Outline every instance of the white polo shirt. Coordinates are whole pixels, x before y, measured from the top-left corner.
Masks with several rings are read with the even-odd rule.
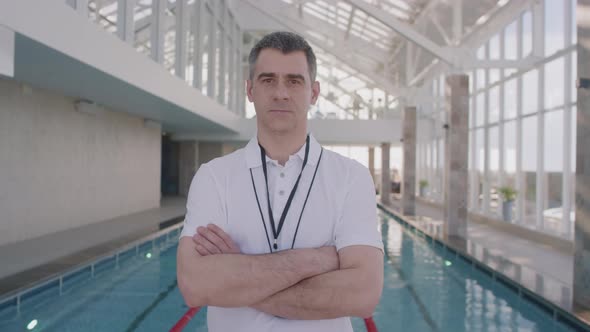
[[[368,170],[358,162],[322,148],[320,144],[310,134],[310,148],[308,160],[278,240],[278,250],[290,249],[301,211],[319,161],[317,173],[301,218],[294,248],[313,248],[332,245],[339,250],[350,245],[367,245],[383,249],[377,218],[375,188]],[[197,227],[213,223],[221,227],[236,243],[244,254],[262,254],[271,252],[260,212],[262,210],[271,245],[274,239],[270,225],[260,150],[257,139],[253,138],[246,147],[223,157],[215,159],[201,166],[192,181],[187,202],[187,212],[181,236],[194,236]],[[238,308],[208,307],[208,328],[210,332],[226,332],[231,331],[254,332],[276,331],[285,332],[353,332],[349,317],[324,320],[289,320],[273,316],[248,307]],[[276,161],[266,158],[271,206],[276,226],[301,169],[305,153],[305,145],[282,166]],[[252,177],[258,194],[260,210],[254,193]]]

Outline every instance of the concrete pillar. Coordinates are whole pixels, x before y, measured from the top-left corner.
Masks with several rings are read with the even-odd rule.
[[[415,215],[415,203],[416,199],[415,195],[416,173],[416,136],[417,132],[416,113],[416,107],[405,107],[403,115],[403,165],[402,192],[402,214],[405,215],[411,216]]]
[[[382,143],[381,146],[382,157],[381,158],[382,162],[381,173],[381,192],[380,190],[382,204],[386,205],[390,204],[391,183],[390,174],[391,173],[390,166],[390,143]]]
[[[201,164],[206,163],[216,158],[220,157],[224,155],[224,144],[217,142],[199,142],[198,151],[198,168]]]
[[[580,83],[577,90],[577,134],[575,188],[576,213],[575,218],[575,247],[574,280],[573,292],[574,296],[574,303],[587,308],[590,307],[590,181],[590,134],[590,88],[587,83],[590,79],[590,29],[586,16],[579,14],[585,12],[590,6],[590,0],[577,0],[577,26],[578,42],[577,46],[578,66],[578,77]]]
[[[373,147],[369,147],[368,150],[368,165],[369,171],[374,182],[375,180],[375,148]]]
[[[451,75],[446,78],[446,109],[448,122],[445,128],[445,148],[444,187],[443,191],[444,199],[444,210],[445,234],[450,238],[466,239],[467,233],[467,207],[468,177],[468,149],[469,89],[469,79],[467,75]]]
[[[199,152],[198,150],[199,146],[198,142],[194,141],[180,141],[179,156],[179,195],[187,197],[190,185],[190,184],[194,175],[198,168],[199,162]]]
[[[201,165],[229,153],[233,152],[234,148],[232,146],[217,142],[181,141],[179,145],[179,167],[179,195],[185,196],[188,195],[190,184],[194,175]]]

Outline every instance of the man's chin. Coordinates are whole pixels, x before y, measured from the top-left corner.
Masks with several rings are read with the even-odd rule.
[[[295,127],[292,123],[288,122],[281,122],[277,121],[268,125],[267,128],[271,130],[272,132],[277,133],[287,133],[292,131],[296,128]]]

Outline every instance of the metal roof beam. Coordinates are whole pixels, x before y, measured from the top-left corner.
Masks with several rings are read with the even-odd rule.
[[[448,48],[444,48],[438,45],[431,40],[415,30],[413,27],[401,21],[393,15],[389,14],[370,4],[361,0],[347,0],[350,4],[376,19],[402,36],[424,49],[429,53],[447,63],[452,65],[456,62]]]
[[[375,72],[376,71],[361,64],[355,59],[347,56],[353,53],[346,42],[341,43],[337,43],[333,46],[328,45],[325,41],[319,39],[309,33],[299,25],[289,21],[280,19],[270,10],[265,6],[263,6],[261,1],[253,0],[247,0],[245,1],[262,13],[272,18],[285,27],[303,36],[309,41],[341,61],[353,69],[369,78],[374,84],[378,85],[385,91],[393,95],[402,95],[407,93],[407,89],[395,86],[384,77]]]
[[[263,7],[275,17],[284,17],[301,26],[301,29],[313,30],[314,32],[319,33],[334,41],[337,44],[346,44],[346,47],[355,52],[360,53],[377,62],[383,62],[389,53],[380,50],[370,43],[358,37],[351,35],[347,37],[346,31],[340,29],[335,26],[315,17],[308,15],[299,16],[297,8],[283,3],[282,1],[272,0],[258,0],[247,2],[255,8]]]
[[[508,25],[515,20],[519,18],[522,13],[531,7],[535,0],[513,0],[491,12],[490,17],[485,23],[463,35],[460,45],[464,50],[469,50],[470,54],[464,55],[461,60],[466,64],[476,62],[475,57],[475,49],[499,32],[499,29]],[[408,85],[413,86],[417,84],[421,81],[427,80],[441,74],[444,70],[448,69],[448,65],[436,60],[424,68]]]

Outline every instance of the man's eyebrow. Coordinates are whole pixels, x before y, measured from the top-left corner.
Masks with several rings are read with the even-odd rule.
[[[303,81],[305,81],[305,77],[303,75],[299,74],[287,74],[287,78],[290,79],[299,79]]]
[[[277,75],[275,73],[271,73],[267,72],[265,73],[263,72],[258,75],[257,79],[266,78],[275,78]]]

